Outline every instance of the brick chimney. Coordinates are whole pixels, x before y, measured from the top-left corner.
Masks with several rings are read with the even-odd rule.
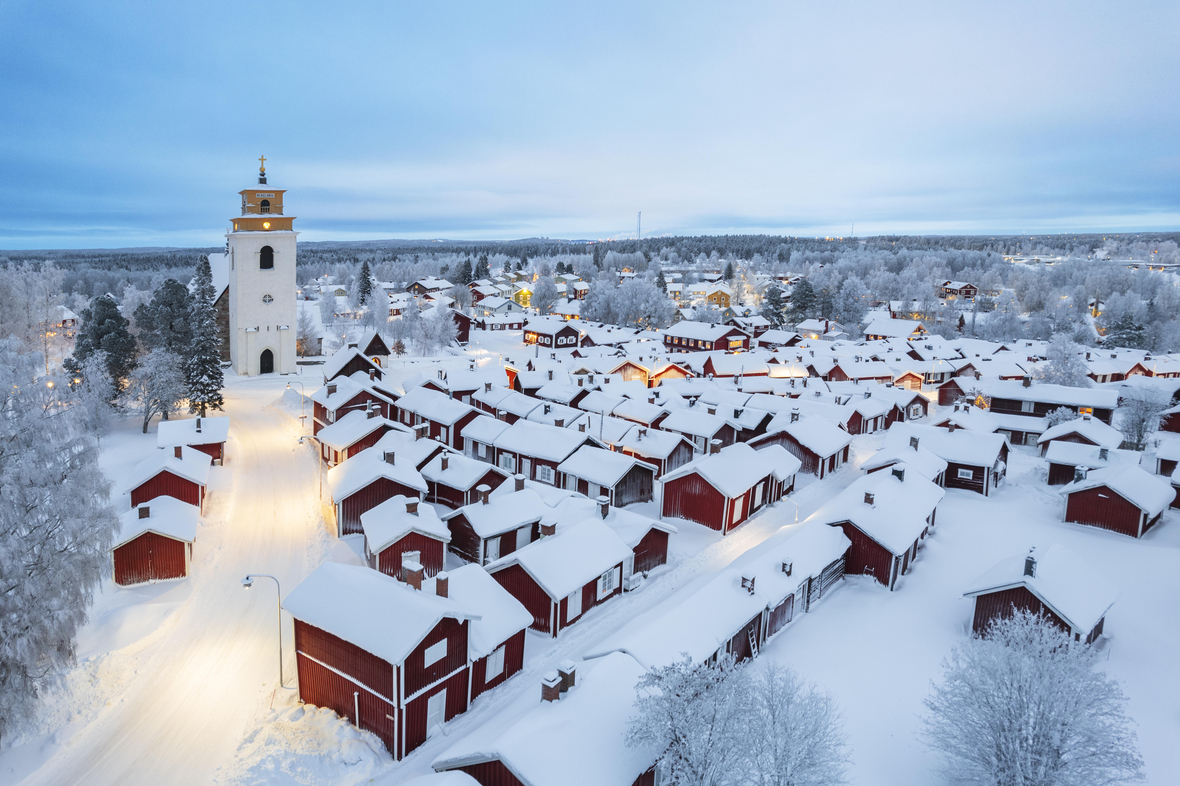
[[[174,457],[177,459],[183,459],[182,452],[182,446],[174,446]]]
[[[543,702],[556,702],[560,700],[561,696],[561,689],[562,681],[557,671],[550,671],[545,674],[542,679],[542,687],[541,698]]]
[[[716,407],[714,406],[711,406],[707,407],[707,413],[710,415],[715,415],[716,413]]]
[[[913,450],[917,451],[919,447],[919,438],[916,436],[911,436],[909,442],[910,446]]]
[[[1029,577],[1035,577],[1037,561],[1034,555],[1036,549],[1030,549],[1030,553],[1026,556],[1023,575]]]
[[[386,464],[395,465],[395,452],[391,451],[385,451],[383,457]]]
[[[1022,382],[1023,387],[1027,388],[1031,387],[1031,383],[1032,379],[1030,375],[1024,375]]]
[[[710,445],[709,454],[716,454],[720,452],[721,448],[721,439],[713,439],[710,441]]]
[[[525,476],[522,474],[515,474],[514,477],[514,491],[520,491],[524,490],[525,486]]]
[[[564,694],[576,685],[576,665],[571,659],[565,659],[558,666],[557,672],[560,679],[560,693]]]
[[[415,440],[421,439],[428,434],[429,428],[429,423],[421,423],[413,427],[415,436]]]
[[[564,418],[559,418],[554,420],[554,426],[558,428],[564,428]]]
[[[418,516],[419,499],[407,499],[406,506],[406,512],[411,515]]]
[[[448,598],[449,596],[449,575],[444,571],[437,574],[435,578],[435,587],[437,597]]]
[[[376,373],[377,372],[373,369],[369,369],[368,373],[370,381],[375,381]]]
[[[905,478],[905,469],[901,467],[897,467],[895,466],[892,470],[892,475],[898,478],[899,481],[904,482]]]
[[[609,514],[610,504],[609,496],[601,495],[596,498],[599,508],[601,518],[606,519]]]
[[[446,472],[449,466],[449,455],[444,452],[441,456],[441,471]]]
[[[329,396],[334,395],[337,391],[337,384],[333,383],[327,385],[327,392]]]
[[[871,507],[875,507],[875,496],[873,492],[864,492],[864,503]]]
[[[556,526],[555,521],[547,519],[540,522],[539,531],[540,537],[547,537],[555,535]]]
[[[371,419],[375,417],[379,414],[378,410],[370,407],[366,409],[366,418]]]
[[[408,557],[403,557],[402,562],[402,569],[403,581],[416,590],[421,591],[424,574],[424,569],[421,564]]]
[[[138,519],[146,519],[150,518],[150,506],[143,505],[138,508]]]
[[[491,487],[485,484],[481,484],[476,487],[476,491],[482,504],[486,505],[488,503]]]
[[[553,381],[553,370],[549,369],[547,373],[547,377],[549,381]]]

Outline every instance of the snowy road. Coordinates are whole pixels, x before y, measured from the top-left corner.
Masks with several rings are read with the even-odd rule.
[[[327,544],[318,501],[315,454],[310,447],[297,445],[298,423],[283,412],[267,407],[283,392],[279,379],[238,381],[226,389],[226,409],[233,422],[224,473],[233,476],[229,491],[212,491],[194,551],[191,593],[167,635],[149,645],[139,659],[140,666],[125,692],[22,783],[32,786],[84,783],[90,786],[150,784],[210,784],[234,752],[259,710],[269,704],[277,683],[275,583],[262,579],[245,592],[239,581],[248,572],[275,574],[288,592],[323,558]],[[288,683],[293,683],[293,664],[286,620]]]

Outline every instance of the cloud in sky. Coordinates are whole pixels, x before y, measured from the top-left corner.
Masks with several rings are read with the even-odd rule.
[[[389,237],[602,237],[634,231],[635,212],[643,210],[645,234],[764,231],[809,234],[895,232],[1030,232],[1180,228],[1180,48],[1180,4],[1082,2],[900,3],[418,3],[35,3],[0,3],[0,248],[219,244],[241,189],[253,182],[258,155],[266,153],[271,182],[286,188],[305,240]]]

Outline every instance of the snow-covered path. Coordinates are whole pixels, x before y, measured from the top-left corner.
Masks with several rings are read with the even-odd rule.
[[[209,784],[233,753],[259,709],[269,703],[277,684],[275,583],[262,578],[247,592],[239,582],[248,571],[275,574],[287,592],[323,558],[326,541],[317,493],[316,464],[314,450],[297,444],[297,421],[269,406],[283,390],[277,379],[236,381],[226,392],[226,408],[232,423],[225,473],[233,476],[230,489],[212,491],[194,552],[191,596],[178,613],[174,627],[145,650],[125,692],[23,783],[51,786],[68,783],[104,784]],[[293,684],[293,665],[287,630],[287,683]]]

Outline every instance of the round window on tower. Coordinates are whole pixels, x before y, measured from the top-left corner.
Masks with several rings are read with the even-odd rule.
[[[270,304],[274,299],[270,294],[266,294],[262,297],[262,301],[266,304]]]

